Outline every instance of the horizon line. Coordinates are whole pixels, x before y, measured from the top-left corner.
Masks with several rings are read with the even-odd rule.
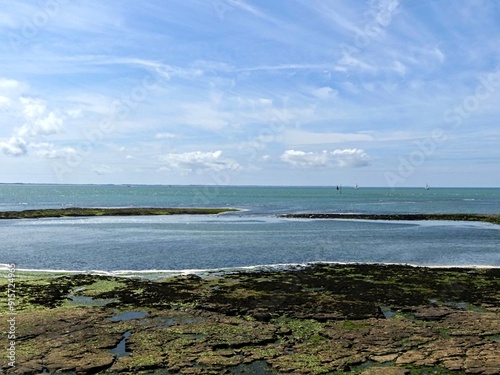
[[[183,187],[263,187],[280,187],[321,188],[334,188],[338,187],[353,188],[358,184],[348,185],[339,184],[323,185],[288,185],[244,184],[226,184],[222,185],[214,184],[149,184],[127,183],[71,183],[49,182],[0,182],[0,185],[46,185],[69,186],[139,186]],[[435,186],[429,185],[429,190],[436,189],[459,189],[463,188],[484,189],[498,189],[500,186]],[[373,186],[368,186],[358,185],[359,189],[374,188],[399,189],[425,189],[425,184],[421,186],[401,186],[395,187],[375,185]]]

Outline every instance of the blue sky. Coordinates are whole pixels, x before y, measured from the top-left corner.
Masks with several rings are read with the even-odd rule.
[[[304,185],[419,186],[500,186],[500,2],[492,0],[437,1],[382,0],[354,1],[324,0],[264,1],[234,0],[107,1],[51,0],[15,2],[0,0],[0,182],[91,183]]]

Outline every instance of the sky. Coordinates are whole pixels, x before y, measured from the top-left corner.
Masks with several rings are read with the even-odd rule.
[[[437,186],[500,187],[500,2],[493,0],[275,0],[140,0],[54,0],[18,1],[0,0],[0,182],[97,184],[318,185],[350,185],[390,187]]]

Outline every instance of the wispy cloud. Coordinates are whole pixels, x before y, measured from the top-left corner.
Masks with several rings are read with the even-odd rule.
[[[309,132],[297,130],[287,130],[283,137],[283,143],[290,145],[316,145],[337,143],[360,142],[360,141],[367,142],[372,141],[373,137],[369,134],[357,133],[340,133],[326,132],[322,133],[316,132]]]
[[[0,33],[5,37],[0,45],[0,160],[5,165],[22,165],[26,172],[17,172],[28,182],[34,175],[42,181],[54,181],[54,173],[40,177],[40,159],[50,170],[53,161],[72,166],[58,182],[91,181],[127,182],[128,177],[143,182],[157,182],[157,168],[165,169],[174,183],[210,183],[211,172],[237,170],[245,183],[272,184],[278,167],[285,181],[303,183],[294,168],[304,168],[303,173],[317,173],[315,183],[328,183],[328,178],[320,175],[322,169],[364,166],[371,180],[362,184],[385,185],[384,171],[396,169],[399,158],[412,154],[418,142],[429,138],[437,128],[446,133],[446,139],[420,167],[421,174],[448,183],[439,171],[447,168],[459,176],[464,164],[498,165],[497,146],[491,141],[500,98],[500,80],[493,79],[486,87],[482,82],[499,71],[500,51],[498,47],[500,10],[494,0],[453,2],[407,2],[395,0],[372,0],[364,2],[327,2],[320,0],[297,0],[289,3],[224,0],[229,9],[221,19],[212,2],[174,0],[170,2],[69,1],[40,2],[33,0],[9,3],[9,11],[0,11]],[[494,173],[479,172],[468,180],[500,184]],[[41,14],[47,15],[43,24],[32,21]],[[457,150],[466,150],[466,159]],[[48,3],[58,5],[47,10]]]

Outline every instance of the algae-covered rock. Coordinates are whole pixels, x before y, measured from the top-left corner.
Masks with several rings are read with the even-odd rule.
[[[236,273],[204,278],[194,276],[157,280],[85,275],[39,277],[18,275],[16,286],[20,294],[16,320],[16,366],[1,363],[2,372],[23,375],[40,373],[93,374],[252,374],[379,374],[498,374],[500,366],[500,271],[495,269],[433,269],[416,267],[371,265],[320,265],[277,271]],[[100,304],[81,304],[74,297],[107,302]],[[10,328],[4,313],[0,326],[4,336]]]

